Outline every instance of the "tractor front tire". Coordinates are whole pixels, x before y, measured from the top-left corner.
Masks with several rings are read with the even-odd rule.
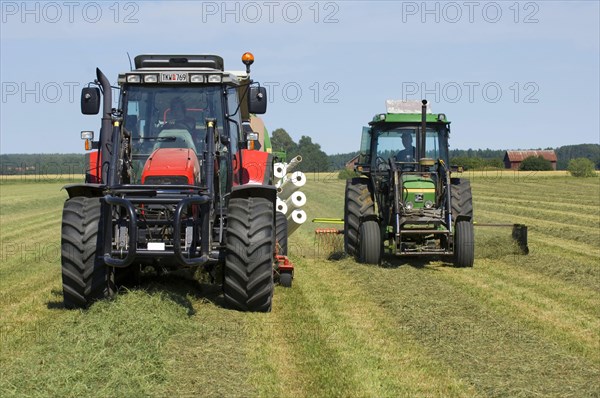
[[[451,182],[452,217],[454,224],[454,264],[458,267],[472,267],[474,262],[474,242],[473,219],[472,190],[471,190],[470,181],[463,179],[453,178]]]
[[[359,231],[361,219],[366,216],[375,215],[375,209],[373,199],[369,187],[369,180],[365,178],[354,178],[347,181],[345,193],[344,220],[344,249],[347,254],[353,256],[358,256],[359,244]]]
[[[288,252],[288,224],[287,220],[286,215],[280,212],[276,212],[276,216],[275,220],[276,224],[276,240],[278,247],[278,254],[281,255],[287,256]]]
[[[61,259],[64,303],[65,309],[86,308],[95,300],[101,299],[109,296],[107,267],[99,254],[103,253],[103,238],[102,205],[99,198],[76,197],[66,200],[63,209],[61,237]]]
[[[473,267],[474,261],[474,227],[471,220],[460,220],[455,223],[454,238],[454,265],[458,267]]]
[[[359,230],[359,249],[358,258],[359,262],[369,264],[380,264],[381,260],[382,247],[381,232],[378,222],[373,220],[369,220],[361,223]]]
[[[274,287],[273,276],[273,269],[275,246],[275,217],[273,204],[265,198],[234,198],[229,201],[226,237],[226,258],[224,272],[223,288],[225,301],[228,306],[241,311],[262,312],[270,312]]]

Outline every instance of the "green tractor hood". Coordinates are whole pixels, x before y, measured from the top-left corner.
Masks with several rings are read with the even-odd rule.
[[[412,208],[418,209],[419,208],[431,208],[435,206],[436,200],[436,189],[435,182],[430,177],[426,177],[415,175],[401,175],[403,191],[402,196],[405,206],[411,207],[408,203],[412,204]]]

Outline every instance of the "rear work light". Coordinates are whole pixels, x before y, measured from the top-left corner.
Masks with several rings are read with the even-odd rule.
[[[144,75],[144,82],[147,83],[157,83],[158,81],[158,75]]]

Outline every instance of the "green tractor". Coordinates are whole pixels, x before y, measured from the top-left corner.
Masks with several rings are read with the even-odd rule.
[[[347,181],[345,196],[344,223],[344,244],[346,253],[355,256],[361,263],[380,264],[384,251],[399,256],[440,256],[451,258],[456,267],[472,267],[474,260],[474,231],[471,187],[468,180],[452,177],[451,173],[459,169],[449,167],[448,144],[450,125],[445,114],[432,114],[426,101],[386,101],[387,113],[376,115],[367,127],[363,128],[360,154],[354,169],[361,175]]]

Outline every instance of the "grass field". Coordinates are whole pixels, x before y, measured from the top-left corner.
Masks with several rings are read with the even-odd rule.
[[[529,225],[529,256],[518,255],[510,240],[510,229],[476,228],[476,257],[474,269],[456,269],[440,261],[418,263],[387,257],[382,267],[360,265],[349,258],[329,260],[329,254],[339,246],[339,241],[328,247],[314,237],[314,224],[306,223],[292,237],[289,248],[297,270],[292,289],[276,288],[272,313],[250,314],[223,309],[219,288],[176,276],[146,278],[140,288],[122,293],[115,300],[98,302],[86,311],[68,311],[62,308],[60,265],[60,221],[62,204],[66,196],[59,181],[2,180],[0,184],[0,224],[1,237],[0,292],[1,396],[216,396],[239,397],[262,396],[418,397],[475,396],[577,397],[600,396],[600,179],[575,179],[560,173],[470,173],[477,222],[517,222]],[[306,187],[308,217],[342,217],[344,182],[331,175],[309,175]]]

